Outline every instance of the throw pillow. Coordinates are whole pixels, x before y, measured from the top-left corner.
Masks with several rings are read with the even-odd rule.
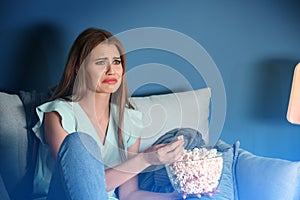
[[[219,140],[215,146],[215,147],[218,151],[222,153],[223,163],[223,168],[221,177],[217,189],[219,192],[214,195],[211,197],[203,197],[200,199],[221,200],[231,200],[235,199],[235,195],[234,190],[235,190],[234,181],[234,166],[236,162],[237,154],[240,144],[239,140],[232,145],[230,145],[221,140]]]
[[[140,151],[144,150],[150,146],[163,134],[176,128],[192,128],[200,131],[205,142],[208,144],[209,111],[211,92],[210,88],[203,88],[197,90],[159,95],[154,95],[146,97],[132,97],[131,102],[136,109],[142,112],[143,116],[143,121],[144,127],[142,131],[141,139]]]
[[[300,162],[294,162],[286,160],[274,158],[268,158],[255,155],[247,151],[242,150],[239,155],[238,160],[236,166],[236,178],[238,190],[239,199],[244,200],[254,200],[279,199],[300,200]]]
[[[20,183],[24,177],[26,173],[27,168],[26,164],[27,152],[27,137],[26,122],[25,115],[22,103],[19,97],[15,94],[9,94],[4,92],[0,92],[0,144],[0,159],[1,157],[0,173],[4,182],[6,183],[6,188],[9,194],[12,194],[15,189],[16,185]]]

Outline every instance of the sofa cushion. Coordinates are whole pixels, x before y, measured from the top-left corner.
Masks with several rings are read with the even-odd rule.
[[[219,140],[215,146],[215,147],[218,151],[222,153],[223,163],[223,168],[218,187],[217,186],[218,193],[217,193],[211,197],[203,197],[200,199],[217,200],[227,200],[236,199],[234,189],[235,191],[234,178],[234,166],[236,162],[238,151],[240,144],[239,140],[232,145],[230,145],[221,140]]]
[[[279,199],[300,200],[300,162],[294,162],[281,159],[269,158],[257,156],[249,152],[241,149],[236,165],[236,179],[238,191],[239,199],[244,200],[254,200]]]
[[[7,190],[10,195],[15,195],[14,192],[17,187],[21,187],[20,185],[23,180],[26,170],[27,146],[27,135],[26,122],[25,115],[22,102],[17,95],[0,92],[0,132],[0,156],[1,160],[0,165],[0,174],[1,174]]]
[[[160,95],[155,95],[144,97],[132,97],[131,102],[135,108],[143,113],[143,119],[144,127],[142,131],[142,137],[140,149],[141,151],[147,148],[163,134],[176,128],[192,128],[198,130],[202,135],[204,140],[208,145],[208,139],[209,113],[211,93],[210,88],[203,88],[198,90]]]

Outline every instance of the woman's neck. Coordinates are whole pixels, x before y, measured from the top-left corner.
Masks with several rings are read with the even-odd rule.
[[[105,143],[109,121],[110,111],[110,95],[108,94],[98,94],[92,93],[94,94],[88,94],[83,98],[79,101],[79,103],[82,108],[85,112],[89,118],[95,129],[99,137],[99,138],[103,145],[105,144]]]
[[[85,97],[80,100],[79,103],[85,110],[90,116],[94,116],[98,118],[99,119],[101,119],[109,117],[110,107],[110,94],[98,93],[88,93]]]

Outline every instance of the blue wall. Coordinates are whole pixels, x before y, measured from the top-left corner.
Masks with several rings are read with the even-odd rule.
[[[150,1],[91,1],[78,3],[68,0],[37,1],[39,0],[21,1],[12,0],[0,3],[0,61],[0,91],[16,92],[20,90],[37,90],[42,91],[55,84],[60,78],[68,51],[77,34],[86,28],[92,26],[104,28],[115,34],[131,29],[141,27],[162,27],[178,31],[192,38],[204,47],[216,64],[222,76],[225,86],[227,98],[227,112],[225,124],[221,138],[230,143],[240,139],[242,147],[259,155],[283,158],[293,160],[300,160],[300,126],[289,124],[285,118],[293,70],[295,65],[299,61],[300,43],[300,2],[289,0],[284,1],[276,0],[245,1],[233,0],[223,1],[219,0],[209,1],[194,0],[184,1],[177,0],[169,1],[154,0]],[[203,81],[194,77],[194,72],[189,70],[185,61],[165,52],[146,50],[128,55],[128,70],[138,65],[151,62],[160,63],[174,67],[187,77],[193,88],[200,88],[206,85]],[[137,94],[166,92],[166,88],[155,85],[149,85],[140,89]],[[172,83],[172,77],[165,76]]]

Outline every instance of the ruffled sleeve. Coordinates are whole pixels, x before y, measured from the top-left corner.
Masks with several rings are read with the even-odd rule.
[[[52,112],[54,111],[58,113],[60,115],[61,119],[62,127],[67,131],[65,132],[71,133],[76,131],[76,121],[74,115],[73,106],[72,102],[69,102],[61,100],[55,100],[43,104],[37,107],[36,110],[38,116],[38,120],[37,124],[33,127],[33,130],[38,139],[44,144],[45,144],[44,132],[42,127],[44,118],[44,114],[48,112]]]

